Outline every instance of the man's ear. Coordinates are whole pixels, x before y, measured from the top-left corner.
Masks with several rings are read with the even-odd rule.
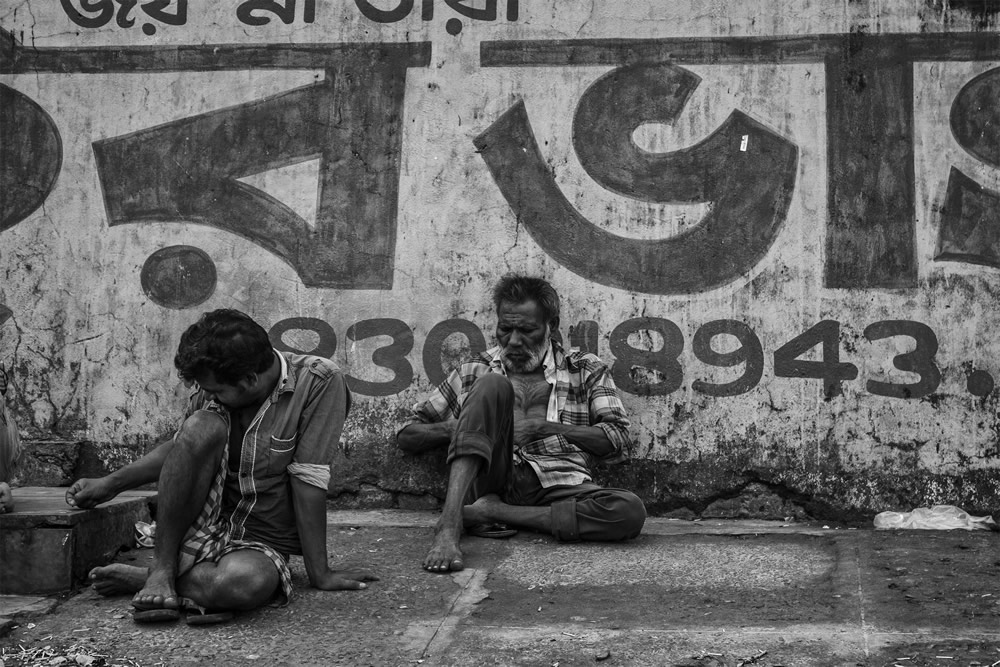
[[[552,332],[558,332],[560,320],[558,316],[551,319],[549,324],[550,330],[550,337],[552,334]]]

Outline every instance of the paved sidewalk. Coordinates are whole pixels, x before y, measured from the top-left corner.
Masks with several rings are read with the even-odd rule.
[[[328,593],[309,589],[300,558],[291,561],[298,595],[288,607],[260,609],[220,626],[138,626],[130,619],[128,598],[101,598],[90,589],[15,617],[16,627],[0,640],[4,667],[26,665],[332,665],[638,665],[802,667],[968,665],[1000,667],[1000,534],[987,531],[879,531],[753,521],[688,521],[651,518],[639,539],[617,544],[560,544],[547,536],[524,532],[508,540],[464,539],[467,570],[449,575],[429,574],[419,568],[437,514],[427,511],[330,512],[329,544],[333,559],[368,565],[383,578],[365,591]],[[147,550],[124,553],[122,558],[145,562]]]

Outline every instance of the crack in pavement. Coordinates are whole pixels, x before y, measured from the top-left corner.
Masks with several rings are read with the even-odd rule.
[[[409,650],[419,651],[421,660],[437,655],[443,655],[453,640],[456,629],[460,621],[470,615],[475,605],[487,597],[490,591],[484,587],[489,571],[481,569],[466,569],[450,575],[461,588],[452,599],[447,614],[438,623],[414,622],[408,626],[403,638]]]

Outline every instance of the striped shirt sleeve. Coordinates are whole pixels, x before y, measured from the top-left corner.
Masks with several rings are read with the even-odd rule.
[[[471,388],[477,378],[489,372],[489,364],[484,359],[477,359],[464,363],[458,368],[453,370],[444,381],[435,388],[427,398],[413,406],[411,417],[408,423],[435,423],[457,419],[465,396]]]
[[[608,366],[594,355],[584,355],[583,360],[583,380],[587,398],[589,424],[603,429],[614,448],[613,452],[603,457],[602,460],[608,462],[621,460],[631,444],[631,436],[629,432],[631,424]]]

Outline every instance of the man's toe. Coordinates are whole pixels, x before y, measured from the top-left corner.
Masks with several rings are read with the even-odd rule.
[[[133,607],[140,609],[155,609],[159,608],[168,609],[180,609],[181,605],[180,601],[175,595],[163,596],[158,594],[150,595],[137,595],[132,600]]]
[[[425,562],[424,567],[426,570],[437,573],[443,573],[447,572],[451,569],[453,569],[452,565],[455,561],[450,562],[446,560],[435,559]],[[459,559],[459,565],[461,562]]]
[[[150,596],[143,596],[135,595],[131,602],[132,606],[137,609],[150,609],[155,607],[154,599]]]

